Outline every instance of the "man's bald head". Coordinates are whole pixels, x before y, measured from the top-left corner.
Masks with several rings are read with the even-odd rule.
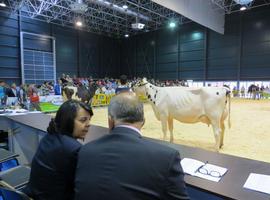
[[[144,114],[143,105],[139,100],[135,93],[131,92],[124,92],[126,93],[121,93],[117,95],[112,98],[108,108],[108,114],[111,119],[118,124],[132,124],[142,122],[144,122]]]

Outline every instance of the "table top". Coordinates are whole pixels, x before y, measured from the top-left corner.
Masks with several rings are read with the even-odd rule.
[[[33,128],[46,132],[47,128],[52,117],[52,116],[41,113],[29,113],[24,115],[6,116],[6,117],[14,121]]]
[[[185,175],[185,180],[187,184],[188,184],[209,192],[233,199],[254,200],[258,199],[259,200],[270,200],[270,195],[250,190],[243,187],[250,173],[256,173],[270,175],[270,165],[269,163],[253,160],[224,154],[220,153],[207,151],[202,149],[190,147],[182,145],[172,144],[171,143],[158,141],[160,143],[164,144],[173,148],[179,151],[182,158],[191,158],[199,160],[203,162],[207,161],[211,164],[217,165],[228,169],[227,173],[223,176],[219,182],[214,182],[199,178],[188,175]]]
[[[7,118],[24,125],[46,132],[47,130],[47,128],[52,117],[52,116],[46,114],[40,113],[30,113],[25,115],[11,116],[7,116]],[[94,125],[91,125],[85,139],[84,143],[87,142],[94,140],[108,133],[108,128],[103,127]]]

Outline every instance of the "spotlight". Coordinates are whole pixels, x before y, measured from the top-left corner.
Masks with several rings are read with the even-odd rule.
[[[6,4],[3,2],[1,2],[0,5],[0,7],[6,7]]]
[[[240,9],[240,11],[243,11],[247,9],[247,7],[246,6],[242,6]]]
[[[78,21],[80,20],[76,21],[76,26],[81,27],[83,25],[82,21]]]
[[[170,22],[169,25],[170,28],[175,28],[176,27],[176,23],[174,22]]]
[[[126,34],[124,35],[126,39],[127,38],[129,37],[129,34]]]

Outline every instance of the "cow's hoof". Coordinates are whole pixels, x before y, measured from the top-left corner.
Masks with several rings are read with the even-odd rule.
[[[220,149],[217,147],[215,147],[215,152],[217,152],[218,153]]]

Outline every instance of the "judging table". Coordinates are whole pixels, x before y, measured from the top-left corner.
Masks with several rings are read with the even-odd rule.
[[[212,164],[227,168],[228,170],[219,182],[215,182],[188,175],[185,176],[185,180],[191,192],[197,193],[198,199],[232,199],[255,200],[270,200],[270,195],[246,189],[243,186],[250,173],[256,173],[270,175],[270,163],[263,162],[214,152],[207,151],[202,149],[185,146],[147,138],[147,139],[156,141],[157,142],[171,147],[179,151],[182,158],[191,158],[205,162],[207,161]],[[51,120],[51,116],[41,113],[34,113],[30,114],[14,116],[0,116],[0,129],[8,129],[10,130],[11,150],[15,153],[23,156],[25,164],[30,164],[33,156],[38,146],[40,139],[46,134],[46,130],[50,120]],[[85,143],[98,138],[108,133],[108,129],[100,126],[91,125],[89,132],[83,142]],[[11,133],[14,128],[15,133]]]

